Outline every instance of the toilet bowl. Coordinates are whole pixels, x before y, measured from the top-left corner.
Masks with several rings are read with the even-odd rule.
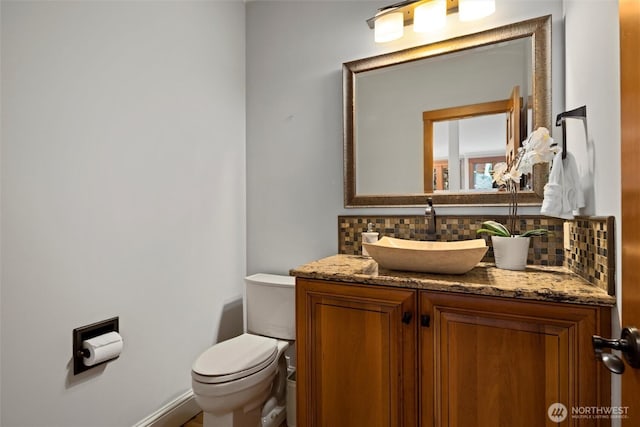
[[[247,290],[248,332],[212,346],[199,356],[192,366],[192,387],[196,402],[204,412],[204,427],[279,427],[286,417],[286,397],[287,365],[284,354],[295,336],[294,293],[294,277],[261,274],[246,278]],[[254,316],[249,314],[253,306]]]
[[[203,411],[206,419],[204,426],[210,424],[217,427],[256,427],[261,425],[263,405],[272,394],[275,376],[286,377],[286,366],[283,355],[288,346],[288,342],[250,334],[244,334],[210,348],[197,359],[192,370],[192,386],[196,401]]]

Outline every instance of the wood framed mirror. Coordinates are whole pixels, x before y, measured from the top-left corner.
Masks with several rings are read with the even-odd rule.
[[[541,126],[551,128],[551,16],[545,16],[476,33],[387,54],[343,63],[344,127],[344,207],[409,206],[423,206],[428,196],[438,205],[508,205],[508,195],[493,188],[447,190],[427,185],[428,176],[438,172],[438,160],[426,149],[427,129],[423,115],[428,112],[488,104],[513,98],[508,95],[515,86],[520,86],[520,115],[526,119],[515,125],[513,114],[506,112],[505,123],[509,121],[501,155],[506,156],[509,135],[512,153],[528,132]],[[548,166],[539,164],[529,182],[529,187],[521,190],[519,198],[521,205],[539,205],[542,201],[542,188],[546,182]],[[485,74],[497,75],[496,82],[486,80]],[[459,181],[466,181],[468,177],[459,177]],[[509,79],[501,75],[510,72]],[[406,88],[397,82],[406,82]],[[469,155],[470,164],[475,155]],[[516,128],[521,135],[514,134]]]

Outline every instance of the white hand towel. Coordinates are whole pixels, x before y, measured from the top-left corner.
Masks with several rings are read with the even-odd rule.
[[[566,158],[562,160],[562,153],[561,151],[556,154],[554,159],[548,182],[544,188],[544,198],[541,210],[541,214],[564,219],[574,219],[574,212],[585,205],[583,192],[581,186],[576,162],[574,156],[567,152]]]

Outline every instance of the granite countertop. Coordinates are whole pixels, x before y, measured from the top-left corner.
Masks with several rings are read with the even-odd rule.
[[[358,283],[450,292],[567,303],[609,306],[615,305],[615,298],[596,286],[591,284],[572,272],[562,267],[528,266],[525,271],[514,271],[499,269],[492,263],[480,263],[468,273],[461,275],[446,275],[396,271],[379,268],[377,263],[371,258],[353,255],[336,255],[308,263],[291,270],[290,274],[295,277],[353,283]]]

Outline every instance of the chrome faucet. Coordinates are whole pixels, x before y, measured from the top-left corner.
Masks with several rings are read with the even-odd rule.
[[[427,225],[427,234],[436,234],[436,212],[433,206],[433,202],[431,196],[427,200],[428,205],[425,210],[425,221]]]

